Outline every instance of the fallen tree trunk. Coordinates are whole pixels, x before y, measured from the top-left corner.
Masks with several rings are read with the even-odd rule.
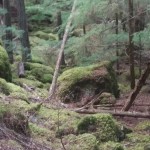
[[[146,113],[133,112],[129,112],[117,111],[101,110],[94,110],[96,109],[92,110],[82,109],[84,110],[72,110],[78,113],[85,114],[91,114],[104,113],[108,113],[113,115],[114,116],[126,117],[130,117],[145,118],[150,118],[150,114]]]
[[[57,80],[60,68],[61,62],[63,55],[65,46],[68,36],[68,35],[70,28],[72,22],[73,16],[75,9],[77,1],[78,0],[74,0],[74,2],[70,16],[67,23],[65,31],[62,42],[60,50],[57,61],[54,74],[53,77],[52,83],[49,90],[49,98],[47,99],[51,100],[54,94]]]
[[[141,89],[145,83],[145,82],[148,77],[150,73],[150,61],[147,65],[147,67],[143,74],[139,80],[134,90],[131,94],[129,98],[126,103],[122,109],[122,111],[128,111],[132,105],[134,101],[139,93]]]

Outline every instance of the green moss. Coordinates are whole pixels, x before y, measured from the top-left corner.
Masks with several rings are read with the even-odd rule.
[[[1,92],[7,95],[10,95],[8,94],[16,92],[21,93],[25,93],[25,90],[23,89],[19,86],[15,85],[16,84],[6,82],[5,80],[0,78],[0,86]]]
[[[87,116],[82,119],[81,120],[78,125],[78,132],[81,133],[89,133],[93,132],[99,141],[105,142],[106,141],[118,141],[118,135],[119,129],[117,125],[111,115],[107,114],[95,114],[97,115],[93,115]]]
[[[45,40],[58,40],[58,36],[54,34],[50,33],[48,34],[42,31],[38,31],[33,34],[33,35]]]
[[[2,118],[4,113],[8,111],[8,109],[7,105],[6,105],[1,102],[0,103],[0,123],[2,121],[1,118]]]
[[[85,133],[87,134],[83,134],[78,136],[73,135],[65,136],[64,139],[66,142],[66,146],[65,144],[66,149],[75,150],[80,150],[78,149],[83,150],[99,150],[98,148],[98,144],[99,144],[95,136],[91,134]]]
[[[4,79],[0,78],[0,93],[5,93],[3,94],[9,95],[10,94],[9,87],[8,88],[7,83]]]
[[[126,141],[132,143],[132,145],[128,147],[128,150],[143,150],[145,145],[148,143],[150,143],[150,138],[149,134],[134,133],[130,133],[132,134],[128,134],[127,137]]]
[[[123,146],[119,143],[115,143],[110,141],[104,144],[101,144],[100,147],[100,149],[105,150],[124,150]]]
[[[45,126],[49,126],[47,127],[50,128],[54,131],[56,132],[56,136],[72,134],[72,133],[76,132],[77,128],[77,124],[79,121],[80,117],[77,113],[68,111],[66,110],[60,109],[62,110],[51,109],[53,108],[49,109],[43,106],[42,105],[38,113],[39,119],[40,117],[43,121],[43,125]],[[59,129],[60,129],[58,132],[58,123],[59,125]]]
[[[26,63],[25,65],[25,69],[30,71],[27,76],[31,75],[35,77],[35,78],[43,83],[50,83],[52,80],[53,69],[51,67],[36,63]]]
[[[36,87],[43,88],[43,85],[40,81],[36,80],[31,80],[23,78],[19,78],[12,81],[14,82],[14,83],[22,87],[25,85],[23,84],[25,84],[30,87]]]
[[[30,129],[33,134],[33,135],[37,136],[48,137],[49,135],[50,134],[51,134],[50,130],[47,129],[38,125],[31,123],[29,123],[29,125]]]
[[[11,70],[9,62],[8,56],[5,49],[1,46],[0,47],[0,77],[6,79],[6,81],[11,81],[12,79]]]
[[[0,78],[0,92],[6,94],[6,95],[10,95],[14,97],[19,98],[23,100],[27,100],[26,101],[28,100],[27,94],[28,95],[26,91],[22,88],[21,87],[16,85],[12,83],[7,82],[3,79]]]
[[[135,130],[142,130],[146,131],[149,130],[150,132],[150,121],[148,120],[147,120],[140,122],[135,128]]]

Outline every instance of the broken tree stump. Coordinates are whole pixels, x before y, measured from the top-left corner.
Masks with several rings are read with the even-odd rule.
[[[19,62],[18,65],[18,77],[20,78],[24,78],[25,76],[24,63],[23,62]]]
[[[126,102],[126,103],[122,109],[122,111],[128,111],[132,105],[135,100],[141,89],[145,83],[145,82],[148,77],[150,73],[150,61],[147,65],[147,67],[144,72],[142,76],[140,78],[136,86],[131,94],[129,98]]]

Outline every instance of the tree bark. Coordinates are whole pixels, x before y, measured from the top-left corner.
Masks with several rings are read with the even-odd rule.
[[[69,16],[65,31],[62,42],[60,50],[57,61],[54,74],[53,77],[52,83],[49,90],[49,100],[51,100],[54,94],[56,85],[59,72],[62,58],[64,51],[65,46],[67,39],[70,27],[72,22],[73,16],[76,6],[77,0],[74,0],[74,2],[70,16]]]
[[[21,78],[25,77],[24,62],[23,64],[23,62],[19,62],[18,65],[18,77]]]
[[[13,62],[13,54],[12,41],[13,37],[12,36],[12,31],[10,29],[6,29],[4,40],[4,45],[6,50],[8,54],[9,60],[12,65]],[[4,0],[3,2],[3,6],[5,10],[6,8],[7,12],[4,16],[4,23],[6,27],[10,28],[11,26],[11,21],[10,6],[10,1],[8,0]]]
[[[17,3],[18,13],[18,17],[19,27],[23,32],[23,34],[21,38],[21,42],[22,48],[23,49],[22,52],[22,61],[25,62],[28,60],[31,60],[31,53],[29,40],[28,31],[27,20],[25,10],[25,5],[24,0],[18,0],[16,1]]]
[[[134,89],[135,85],[135,78],[134,63],[134,49],[133,36],[134,32],[133,21],[133,0],[128,0],[129,10],[129,20],[128,25],[129,23],[129,49],[130,55],[129,53],[130,68],[131,83],[131,89]]]
[[[137,85],[134,90],[131,94],[129,98],[126,103],[122,109],[122,111],[128,111],[132,105],[134,101],[139,93],[142,87],[145,83],[145,82],[148,77],[150,73],[150,61],[147,65],[147,67],[143,74],[139,80],[137,84]]]
[[[61,12],[60,10],[57,14],[57,26],[60,30],[60,26],[62,25],[62,17]],[[65,58],[64,51],[62,55],[61,65],[63,66],[67,65],[65,63]],[[58,36],[59,40],[62,40],[62,33],[60,32],[59,31]]]

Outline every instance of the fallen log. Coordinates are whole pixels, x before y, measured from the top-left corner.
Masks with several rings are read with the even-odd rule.
[[[150,114],[148,113],[144,113],[134,112],[130,112],[116,111],[102,110],[94,110],[96,109],[92,110],[87,110],[85,109],[81,110],[75,109],[77,110],[72,110],[78,113],[85,114],[91,114],[104,113],[108,113],[114,116],[127,117],[143,118],[149,118],[150,120]]]
[[[147,65],[147,67],[143,74],[139,80],[136,86],[131,94],[129,98],[126,102],[126,103],[122,109],[122,111],[128,111],[131,107],[136,98],[144,84],[145,84],[146,80],[148,77],[150,73],[150,61]]]

